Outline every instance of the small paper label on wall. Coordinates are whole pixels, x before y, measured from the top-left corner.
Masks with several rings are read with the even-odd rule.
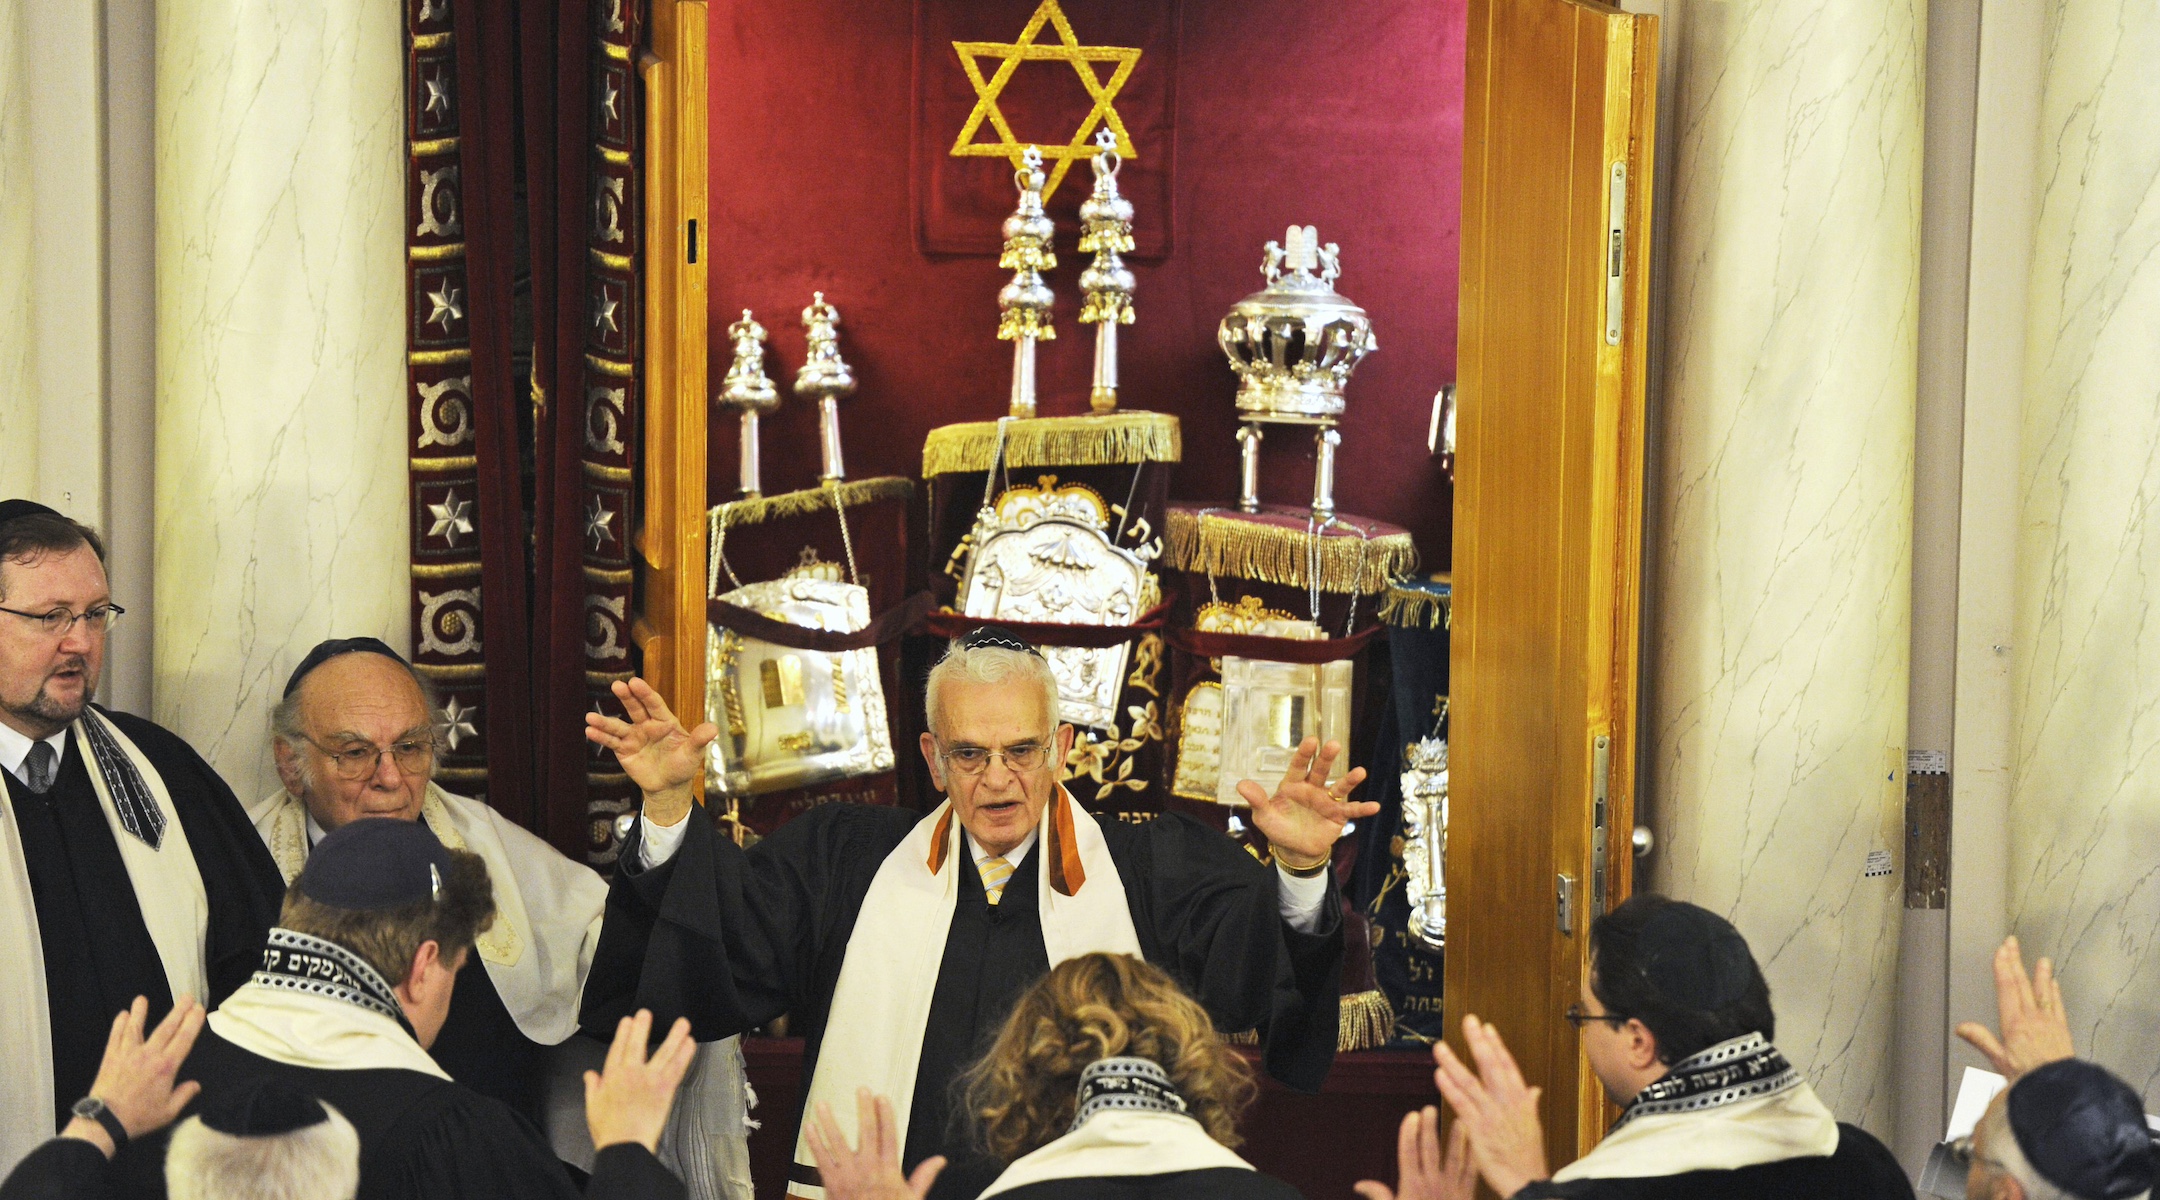
[[[1938,750],[1913,750],[1907,754],[1907,767],[1910,772],[1942,773],[1948,770],[1947,752]]]
[[[1888,876],[1893,873],[1893,858],[1890,850],[1884,849],[1875,849],[1868,852],[1863,873],[1865,878],[1875,878]]]

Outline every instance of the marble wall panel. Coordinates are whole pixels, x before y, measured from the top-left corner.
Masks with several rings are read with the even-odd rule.
[[[1748,938],[1772,985],[1780,1043],[1841,1118],[1890,1132],[1889,1053],[1902,896],[1895,871],[1866,876],[1870,851],[1899,852],[1908,680],[1924,2],[1920,0],[1690,0],[1667,29],[1676,95],[1658,153],[1674,156],[1663,279],[1665,355],[1651,496],[1655,537],[1650,653],[1651,814],[1659,842],[1645,884],[1729,916]]]
[[[31,256],[32,210],[23,200],[31,195],[28,85],[23,57],[23,28],[32,0],[0,0],[0,199],[0,276],[0,449],[0,498],[30,496],[37,485],[37,401],[33,382]]]
[[[2160,1102],[2160,864],[2160,579],[2160,172],[2160,72],[2160,7],[2103,0],[2052,0],[2045,7],[2037,220],[2029,300],[2012,664],[2014,743],[2009,841],[2010,923],[2030,954],[2056,955],[2079,1047],[2144,1090],[2149,1108]]]
[[[399,5],[391,0],[324,5],[265,0],[160,0],[156,16],[157,375],[154,713],[189,741],[248,799],[276,786],[267,749],[267,714],[293,664],[321,637],[368,634],[408,643],[402,264],[402,53]]]

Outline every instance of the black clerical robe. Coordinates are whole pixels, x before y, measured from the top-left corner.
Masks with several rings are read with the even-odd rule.
[[[831,803],[806,813],[745,852],[706,823],[694,820],[680,850],[664,865],[638,872],[635,833],[623,852],[605,920],[650,931],[624,941],[647,950],[642,965],[595,963],[591,979],[638,979],[637,987],[607,998],[588,985],[586,1024],[649,1006],[663,1021],[687,1014],[701,1040],[741,1033],[785,1013],[806,1042],[805,1089],[813,1073],[850,935],[877,870],[923,816],[895,808]],[[1337,1038],[1342,936],[1339,899],[1331,881],[1316,933],[1301,933],[1282,921],[1274,873],[1221,833],[1178,813],[1138,825],[1104,821],[1100,830],[1123,885],[1143,956],[1179,980],[1224,1031],[1258,1030],[1268,1073],[1297,1088],[1316,1091],[1330,1068]],[[974,1153],[953,1105],[952,1082],[987,1047],[1019,994],[1049,970],[1035,901],[1040,839],[1016,867],[998,906],[988,906],[977,870],[964,868],[926,1027],[903,1157],[907,1169],[934,1153],[951,1159],[932,1196],[972,1197],[993,1181],[1002,1165]]]
[[[1913,1200],[1913,1187],[1893,1155],[1879,1140],[1855,1126],[1839,1122],[1838,1146],[1832,1155],[1794,1158],[1727,1170],[1700,1170],[1663,1177],[1578,1179],[1563,1183],[1539,1181],[1516,1192],[1514,1200],[1565,1198],[1572,1200]]]
[[[994,1200],[1302,1200],[1302,1194],[1285,1182],[1255,1171],[1232,1168],[1212,1168],[1147,1175],[1099,1176],[1046,1180],[1001,1191]]]
[[[53,785],[42,796],[1,770],[22,843],[44,958],[53,1055],[55,1131],[67,1122],[69,1107],[90,1091],[115,1016],[141,994],[150,1000],[149,1022],[161,1021],[174,1000],[111,827],[93,789],[83,748],[71,730]],[[144,719],[99,708],[145,755],[163,780],[200,872],[208,902],[206,966],[211,995],[197,998],[210,1007],[244,983],[261,963],[267,930],[274,923],[284,894],[283,879],[231,790],[209,765],[179,737]]]
[[[203,1092],[189,1111],[270,1077],[333,1106],[354,1125],[361,1144],[359,1200],[570,1200],[581,1193],[539,1130],[507,1106],[455,1082],[418,1071],[395,1069],[324,1070],[290,1066],[244,1050],[205,1028],[179,1077],[202,1082]],[[583,1196],[619,1200],[679,1200],[687,1194],[681,1182],[641,1145],[615,1145],[601,1152]],[[164,1197],[163,1163],[170,1129],[128,1145],[112,1166],[119,1196]]]

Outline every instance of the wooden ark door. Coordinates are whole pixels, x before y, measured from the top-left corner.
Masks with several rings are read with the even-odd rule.
[[[688,728],[704,720],[707,574],[707,258],[707,9],[703,0],[651,0],[649,49],[639,60],[645,103],[645,213],[647,350],[645,358],[644,485],[636,544],[642,569],[632,633],[640,648],[644,675]]]
[[[1498,1026],[1532,1084],[1542,1086],[1549,1156],[1555,1169],[1594,1145],[1607,1126],[1606,1102],[1563,1015],[1587,970],[1589,921],[1630,892],[1631,876],[1648,253],[1656,47],[1656,20],[1585,0],[1469,0],[1459,346],[1459,438],[1454,520],[1450,827],[1445,862],[1450,914],[1444,988],[1453,1045],[1460,1051],[1460,1019],[1471,1012]]]

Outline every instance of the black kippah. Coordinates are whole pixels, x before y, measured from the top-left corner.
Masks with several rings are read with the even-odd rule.
[[[50,507],[27,499],[16,498],[0,501],[0,526],[21,518],[40,515],[58,517],[64,516]]]
[[[2049,1063],[2020,1077],[2009,1089],[2005,1105],[2012,1134],[2028,1161],[2048,1182],[2084,1200],[2121,1200],[2144,1193],[2154,1186],[2155,1153],[2139,1095],[2127,1084],[2094,1063],[2071,1059]]]
[[[265,1079],[204,1106],[199,1113],[203,1125],[216,1132],[236,1137],[265,1137],[282,1135],[323,1123],[329,1119],[324,1107],[318,1099],[274,1079]]]
[[[996,648],[1025,653],[1041,657],[1040,651],[1034,646],[1010,631],[990,624],[974,628],[957,640],[957,649],[970,650],[982,648]]]
[[[1658,906],[1644,921],[1639,938],[1639,960],[1645,976],[1659,994],[1676,1005],[1699,1011],[1718,1011],[1740,999],[1756,974],[1752,954],[1745,940],[1727,920],[1691,903],[1675,901]]]
[[[282,694],[288,698],[295,692],[308,674],[329,660],[350,653],[359,652],[374,653],[406,665],[407,660],[387,644],[372,636],[325,640],[315,646],[303,659],[290,676]]]
[[[452,867],[448,852],[424,823],[378,816],[356,820],[328,834],[314,848],[292,886],[311,899],[333,908],[369,911],[393,909],[435,898]]]

